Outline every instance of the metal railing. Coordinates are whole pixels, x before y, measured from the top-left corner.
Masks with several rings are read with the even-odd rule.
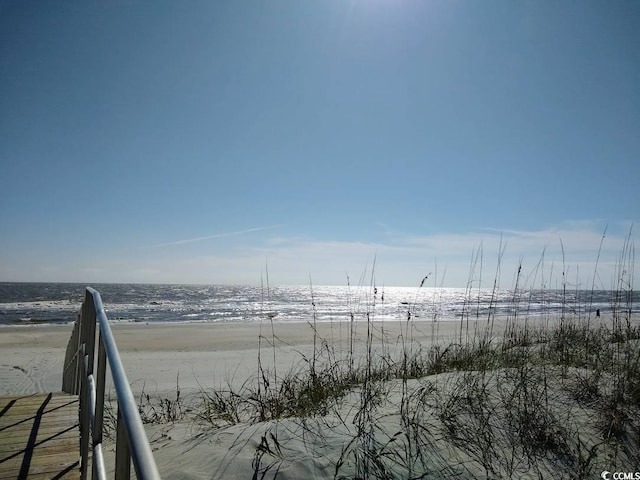
[[[130,479],[131,463],[132,459],[137,478],[141,480],[157,480],[160,476],[139,413],[138,408],[130,388],[99,292],[87,286],[85,297],[67,347],[63,375],[62,391],[80,396],[80,428],[81,478],[86,480],[89,461],[89,450],[92,450],[92,478],[106,479],[106,472],[102,448],[106,366],[108,361],[112,376],[118,404],[117,414],[115,476],[117,480]],[[95,361],[96,345],[96,336],[98,337],[97,348],[97,362]],[[100,327],[96,333],[96,321]]]

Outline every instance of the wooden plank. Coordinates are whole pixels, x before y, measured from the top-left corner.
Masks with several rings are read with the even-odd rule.
[[[7,424],[10,422],[6,419],[19,420],[32,418],[37,414],[43,415],[54,414],[60,411],[72,412],[78,415],[79,411],[79,404],[77,400],[72,401],[67,401],[63,403],[52,404],[48,404],[43,408],[41,408],[42,402],[31,404],[26,404],[22,403],[9,406],[7,412],[0,416],[0,421],[3,424]]]
[[[53,444],[61,440],[71,439],[79,442],[78,425],[70,423],[53,429],[49,428],[44,431],[38,431],[36,435],[32,435],[30,431],[24,431],[15,432],[10,435],[2,435],[0,442],[0,452],[11,452],[20,449],[28,448],[29,443],[33,445],[32,448],[39,448]],[[0,460],[4,457],[0,453]]]
[[[23,415],[27,413],[34,415],[46,400],[49,394],[38,394],[29,396],[17,397],[8,397],[4,396],[0,397],[0,419],[9,416]],[[79,404],[77,396],[66,394],[55,394],[47,401],[42,413],[46,413],[60,408],[72,405],[77,409]]]
[[[59,465],[63,464],[68,465],[80,460],[76,452],[78,449],[77,441],[55,447],[41,449],[31,452],[24,450],[15,453],[2,459],[2,463],[0,463],[0,475],[6,475],[8,471],[12,471],[18,469],[24,469],[25,472],[32,473],[38,469],[38,471],[60,471]],[[28,454],[33,453],[33,456]]]
[[[65,478],[79,478],[79,458],[76,459],[70,458],[68,454],[59,454],[55,455],[50,455],[40,456],[32,458],[28,465],[24,467],[22,458],[13,459],[3,465],[0,471],[0,479],[31,478],[36,475],[60,478],[58,475],[63,474]]]
[[[4,415],[0,416],[0,427],[10,426],[18,423],[22,423],[35,420],[36,416],[51,418],[55,418],[59,416],[72,415],[78,416],[78,402],[49,407],[48,405],[44,408],[39,407],[39,405],[22,405],[12,408]]]
[[[31,425],[38,417],[35,415],[27,414],[29,415],[18,415],[1,419],[0,420],[0,432],[4,432],[11,429],[17,429],[24,428],[24,425]],[[62,420],[68,422],[74,420],[72,419],[78,420],[78,412],[76,408],[64,409],[62,409],[47,412],[40,416],[40,419],[46,419],[48,424],[53,424]]]
[[[78,424],[77,421],[74,423],[69,423],[65,425],[61,425],[54,428],[46,427],[36,432],[26,429],[18,431],[14,431],[6,435],[0,435],[0,451],[3,451],[4,446],[13,444],[17,446],[30,444],[35,445],[42,445],[61,438],[79,438],[78,431]]]
[[[79,478],[80,467],[78,413],[78,396],[61,393],[14,396],[0,396],[0,479],[11,478],[64,478],[74,479]]]
[[[33,410],[29,411],[16,409],[12,415],[0,417],[0,429],[11,428],[12,426],[24,423],[32,422],[36,419],[37,409],[35,414]],[[54,419],[64,417],[73,417],[78,418],[79,414],[76,403],[68,406],[65,405],[40,413],[41,418],[47,418]]]
[[[13,401],[20,402],[33,402],[46,397],[50,394],[48,391],[44,393],[22,394],[0,395],[0,405],[8,403]],[[62,392],[53,392],[51,400],[53,402],[60,400],[68,399],[72,399],[76,397],[75,395],[69,394]]]
[[[0,405],[3,412],[5,408],[7,409],[14,409],[23,406],[38,404],[48,397],[48,394],[32,394],[34,395],[24,396],[0,397]],[[48,410],[55,406],[62,405],[71,402],[77,401],[77,396],[64,393],[55,393],[48,401],[46,409]]]
[[[65,394],[62,398],[54,396],[47,402],[45,395],[38,398],[19,398],[14,402],[3,402],[4,399],[0,399],[0,431],[4,428],[18,423],[22,423],[26,421],[33,421],[38,414],[42,417],[54,417],[66,415],[78,415],[78,403],[77,398],[71,397]]]
[[[41,426],[42,429],[64,427],[78,422],[78,413],[63,413],[51,418],[42,417],[46,419],[45,424]],[[0,436],[5,436],[14,434],[15,432],[19,432],[31,429],[36,417],[19,420],[5,426],[0,426]]]

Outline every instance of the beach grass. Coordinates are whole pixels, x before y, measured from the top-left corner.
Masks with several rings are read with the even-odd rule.
[[[515,276],[513,309],[503,317],[473,313],[473,289],[469,288],[469,311],[459,319],[454,336],[439,337],[437,321],[415,321],[410,305],[391,337],[383,322],[375,322],[375,298],[370,293],[346,322],[346,338],[320,337],[313,314],[309,322],[310,350],[299,351],[299,361],[288,369],[277,368],[279,350],[284,347],[276,332],[285,327],[268,318],[257,340],[256,374],[239,383],[234,379],[216,387],[202,386],[194,399],[181,397],[177,378],[175,397],[140,396],[139,409],[146,423],[188,421],[214,435],[237,426],[263,426],[254,431],[253,478],[275,478],[286,460],[285,452],[293,430],[300,432],[294,437],[328,466],[323,470],[325,478],[346,479],[439,478],[590,478],[606,468],[640,471],[640,326],[633,316],[632,272],[635,260],[631,243],[624,246],[607,316],[595,317],[589,306],[576,310],[567,299],[559,316],[530,317],[520,294],[520,268]],[[432,330],[428,345],[414,339],[417,331]],[[311,288],[311,309],[315,307]]]

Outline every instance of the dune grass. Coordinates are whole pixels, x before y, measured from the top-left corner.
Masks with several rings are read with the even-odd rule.
[[[323,435],[339,434],[344,440],[332,461],[334,479],[449,478],[595,478],[605,466],[640,471],[640,327],[633,315],[632,273],[635,260],[630,242],[621,253],[619,271],[612,293],[610,315],[593,319],[590,307],[575,315],[567,299],[558,318],[530,318],[519,291],[520,268],[517,272],[511,313],[499,319],[490,312],[485,318],[474,312],[473,290],[468,290],[469,312],[461,317],[454,340],[441,341],[436,333],[428,346],[414,340],[415,329],[432,328],[435,323],[413,319],[410,307],[406,318],[400,319],[400,336],[389,339],[382,323],[376,323],[374,302],[364,302],[365,310],[351,313],[346,342],[339,344],[319,336],[315,321],[315,302],[311,289],[310,353],[301,352],[299,365],[283,373],[275,370],[279,341],[273,319],[268,317],[268,334],[259,337],[256,375],[235,388],[232,383],[214,388],[201,388],[197,401],[187,406],[176,385],[176,399],[140,397],[140,410],[145,421],[156,422],[189,419],[220,430],[235,424],[273,424],[290,419],[311,430],[311,419],[323,424]],[[271,426],[260,436],[254,459],[256,476],[282,461],[282,444]]]

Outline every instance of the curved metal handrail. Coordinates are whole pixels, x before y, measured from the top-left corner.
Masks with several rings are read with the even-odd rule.
[[[81,478],[86,478],[90,445],[92,452],[92,478],[106,478],[102,446],[105,376],[107,360],[110,367],[118,403],[115,479],[128,479],[130,475],[130,465],[132,460],[137,478],[141,480],[159,480],[160,476],[123,366],[99,292],[91,287],[87,287],[85,297],[67,347],[63,376],[63,391],[80,395],[81,461]],[[98,338],[98,361],[94,368],[96,344],[96,321],[99,325]]]

